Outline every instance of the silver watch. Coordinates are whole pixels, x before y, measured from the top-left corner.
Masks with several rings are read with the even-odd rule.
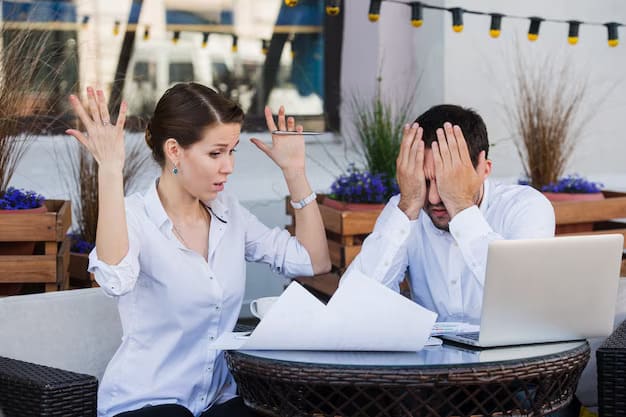
[[[295,209],[301,209],[303,208],[315,200],[317,196],[315,192],[312,192],[312,193],[303,199],[299,201],[295,202],[291,200],[290,202],[291,206]]]

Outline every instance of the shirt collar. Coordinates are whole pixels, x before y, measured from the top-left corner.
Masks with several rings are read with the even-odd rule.
[[[144,197],[144,202],[147,213],[149,217],[156,226],[160,228],[166,223],[171,221],[166,212],[158,195],[157,188],[159,178],[157,177],[150,185]],[[227,206],[223,200],[223,193],[220,193],[216,199],[203,204],[210,210],[211,214],[223,223],[227,223],[229,218],[228,213],[229,211]]]
[[[491,183],[489,179],[485,179],[483,183],[483,197],[479,206],[480,211],[484,214],[486,214],[489,204],[490,193]]]
[[[229,209],[224,200],[226,195],[222,192],[223,193],[218,194],[217,198],[211,201],[202,203],[208,208],[213,216],[217,218],[220,222],[224,223],[228,223],[229,217]]]
[[[159,178],[157,177],[151,184],[145,194],[144,199],[145,208],[148,216],[155,225],[160,229],[166,222],[171,222],[164,208],[158,195],[157,188]]]

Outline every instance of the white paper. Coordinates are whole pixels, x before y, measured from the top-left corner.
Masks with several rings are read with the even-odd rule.
[[[429,337],[437,316],[435,313],[426,309],[357,271],[353,269],[349,274],[342,277],[339,287],[326,306],[294,280],[272,306],[249,337],[240,333],[227,333],[218,338],[210,347],[215,349],[268,350],[322,350],[383,351],[416,351],[422,349],[426,344],[440,344],[439,340],[433,338],[429,343]]]

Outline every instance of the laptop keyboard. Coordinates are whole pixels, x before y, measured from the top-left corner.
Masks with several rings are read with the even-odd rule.
[[[463,337],[465,338],[477,341],[479,340],[479,332],[471,332],[469,333],[463,333],[459,335]]]

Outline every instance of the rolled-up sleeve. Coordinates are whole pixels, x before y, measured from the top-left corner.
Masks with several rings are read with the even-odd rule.
[[[399,284],[404,277],[408,264],[408,254],[407,250],[408,240],[417,224],[416,220],[411,221],[397,206],[399,202],[399,196],[393,196],[380,214],[373,231],[363,242],[360,252],[350,265],[347,272],[351,269],[355,269],[393,289],[399,290]]]
[[[123,295],[129,292],[134,288],[139,272],[139,260],[140,244],[137,220],[126,210],[126,216],[128,228],[129,250],[125,257],[116,265],[111,265],[106,263],[99,259],[96,247],[92,250],[89,256],[89,264],[88,271],[94,273],[95,279],[106,294],[113,297]]]
[[[243,212],[246,222],[245,257],[247,261],[267,263],[273,271],[286,277],[291,278],[299,276],[313,276],[314,272],[309,254],[305,247],[293,236],[287,231],[278,227],[270,228],[262,223],[252,214],[247,209],[240,207]]]

